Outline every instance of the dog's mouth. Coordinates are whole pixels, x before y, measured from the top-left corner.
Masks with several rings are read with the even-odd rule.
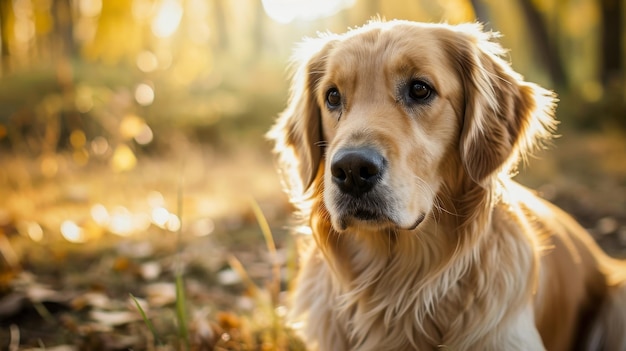
[[[384,216],[376,211],[374,211],[367,209],[357,209],[352,215],[353,217],[359,220],[366,221],[379,221],[382,219],[386,219],[385,216]]]
[[[338,226],[337,230],[345,231],[352,227],[380,229],[383,228],[412,231],[416,229],[425,219],[425,214],[419,214],[415,220],[409,224],[403,223],[392,215],[390,215],[382,208],[355,207],[348,210],[342,211],[338,216],[338,221],[334,221]]]

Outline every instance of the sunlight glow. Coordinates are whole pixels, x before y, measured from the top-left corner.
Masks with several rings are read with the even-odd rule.
[[[295,228],[295,233],[302,235],[306,235],[309,236],[313,234],[311,227],[307,225],[302,225]]]
[[[92,206],[90,210],[91,216],[95,223],[101,226],[105,226],[109,223],[110,217],[109,213],[105,206],[101,204],[96,204]]]
[[[78,3],[78,9],[81,15],[88,17],[95,17],[101,15],[102,5],[102,0],[79,0]]]
[[[170,231],[174,232],[178,231],[181,227],[182,224],[178,216],[170,213],[169,217],[166,223],[166,229]]]
[[[156,8],[156,4],[151,0],[132,0],[132,12],[133,16],[136,20],[143,21],[148,21],[154,15]]]
[[[277,22],[286,24],[291,22],[296,19],[312,20],[319,18],[332,16],[341,10],[353,6],[357,0],[262,0],[262,4],[265,12],[270,18]]]
[[[179,1],[173,0],[164,0],[160,7],[156,16],[152,23],[152,31],[154,35],[160,38],[167,38],[174,34],[178,28],[183,14],[183,10]]]
[[[133,217],[132,221],[133,223],[133,227],[135,232],[141,232],[146,230],[150,227],[151,223],[151,219],[149,215],[145,213],[136,213]]]
[[[76,224],[72,221],[66,220],[61,225],[60,230],[63,237],[70,242],[77,243],[85,243],[86,239],[83,229]]]
[[[36,222],[32,221],[25,221],[19,226],[21,230],[19,231],[23,234],[26,234],[29,238],[35,242],[39,242],[43,239],[43,235],[44,235],[42,227]]]
[[[36,32],[35,23],[27,18],[17,18],[14,25],[15,35],[15,40],[21,43],[26,43],[30,41],[30,40],[34,38]]]
[[[110,220],[109,226],[109,230],[114,234],[121,236],[129,236],[134,232],[135,228],[132,213],[125,208],[121,206],[113,209]]]
[[[166,208],[162,207],[157,207],[152,210],[151,216],[152,220],[152,221],[155,225],[161,228],[165,228],[170,218],[170,214],[169,212]]]

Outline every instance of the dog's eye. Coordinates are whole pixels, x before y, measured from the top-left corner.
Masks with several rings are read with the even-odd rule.
[[[420,102],[425,101],[431,97],[432,92],[432,88],[426,83],[422,81],[417,80],[411,82],[409,86],[409,97],[414,100]]]
[[[341,104],[341,95],[338,90],[339,89],[333,88],[331,88],[327,91],[326,96],[326,103],[328,108],[330,109],[334,109],[340,106]]]

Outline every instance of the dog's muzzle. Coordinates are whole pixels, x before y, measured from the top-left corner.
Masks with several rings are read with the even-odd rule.
[[[332,180],[337,186],[341,192],[355,197],[359,197],[372,190],[377,183],[381,180],[386,168],[386,161],[382,155],[372,148],[366,147],[359,148],[347,148],[338,150],[333,157],[331,163],[331,168]]]

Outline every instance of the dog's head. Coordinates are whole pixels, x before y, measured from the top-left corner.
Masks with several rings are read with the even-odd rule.
[[[298,53],[290,103],[269,134],[274,141],[293,196],[322,196],[333,228],[339,232],[358,227],[362,230],[400,229],[413,230],[440,205],[438,197],[444,189],[451,196],[462,196],[468,185],[487,189],[499,174],[506,173],[542,139],[549,136],[554,123],[552,118],[553,98],[551,93],[523,80],[500,57],[503,51],[493,40],[494,34],[483,32],[479,25],[471,24],[458,26],[421,24],[402,21],[372,23],[342,35],[330,35],[307,41]]]

